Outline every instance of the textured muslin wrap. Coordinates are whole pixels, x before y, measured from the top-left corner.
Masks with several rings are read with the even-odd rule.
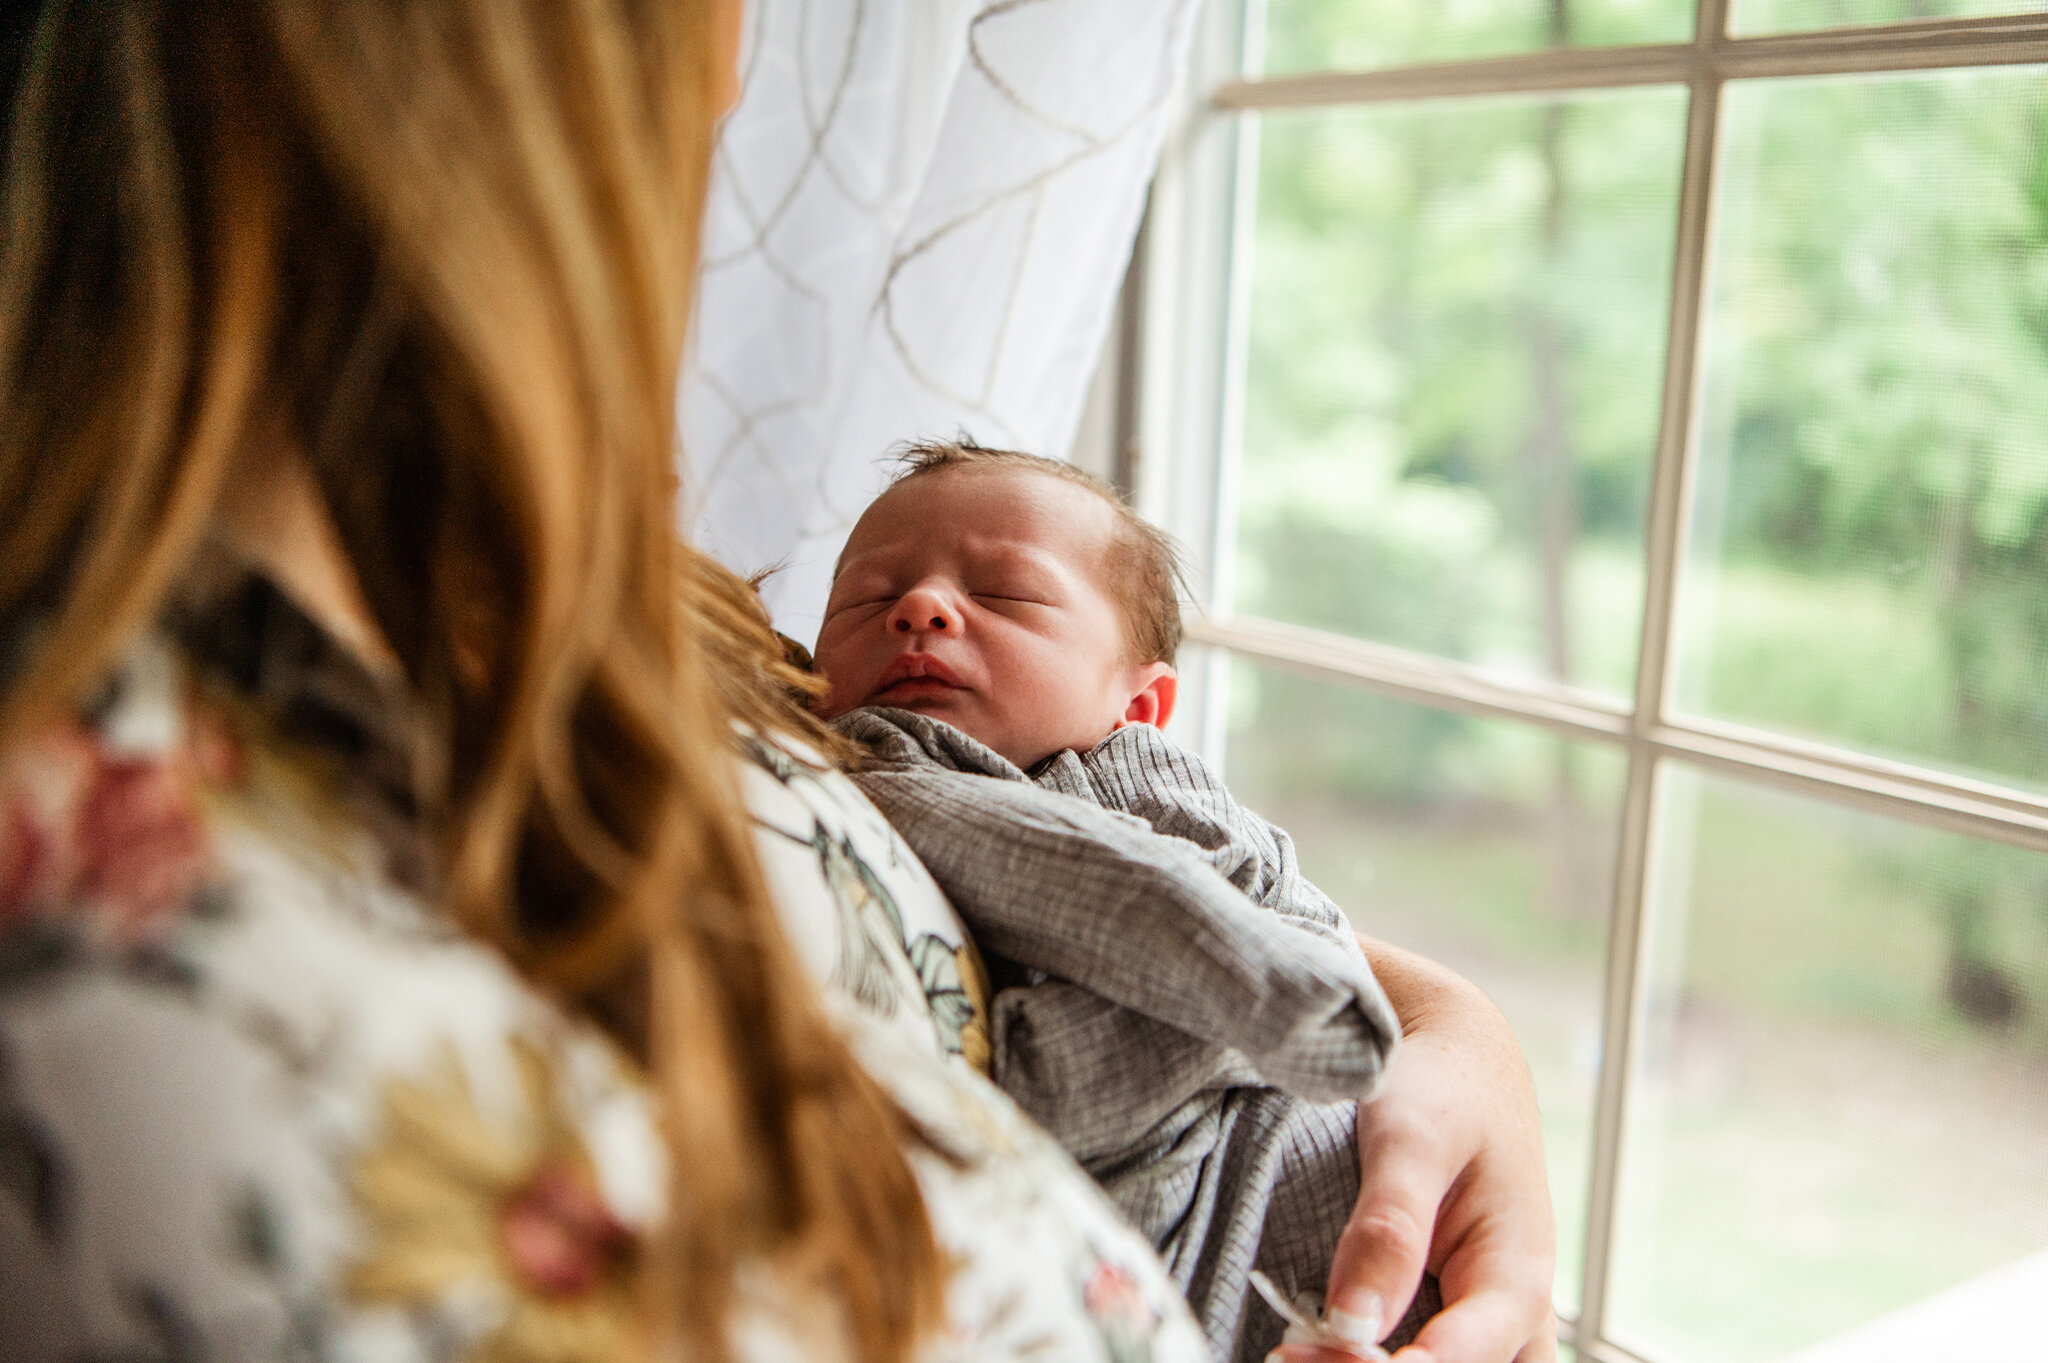
[[[929,868],[987,953],[997,985],[990,1026],[994,1079],[1065,1145],[1162,1252],[1222,1358],[1259,1359],[1277,1342],[1282,1324],[1261,1305],[1247,1314],[1248,1272],[1258,1267],[1290,1289],[1320,1293],[1338,1237],[1359,1190],[1354,1103],[1373,1094],[1400,1029],[1340,911],[1302,876],[1288,835],[1242,808],[1203,763],[1147,724],[1126,726],[1087,754],[1060,752],[1028,773],[948,724],[903,710],[861,709],[836,722],[871,754],[872,766],[853,777]]]

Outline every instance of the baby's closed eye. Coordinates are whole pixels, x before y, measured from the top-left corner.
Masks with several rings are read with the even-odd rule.
[[[881,575],[863,574],[859,579],[850,581],[844,580],[836,584],[827,617],[888,607],[901,597],[903,591],[896,583]]]
[[[970,576],[965,585],[971,598],[984,603],[1053,606],[1061,604],[1061,598],[1053,583],[1046,580],[1044,575],[1009,566],[1006,570],[986,572]]]

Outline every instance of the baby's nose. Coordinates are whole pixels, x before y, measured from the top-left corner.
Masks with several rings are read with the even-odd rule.
[[[890,614],[889,627],[898,633],[957,631],[960,623],[958,613],[945,593],[921,585],[901,597]]]

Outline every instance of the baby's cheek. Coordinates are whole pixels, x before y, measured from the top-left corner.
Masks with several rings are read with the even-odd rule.
[[[825,694],[812,702],[811,708],[828,719],[837,713],[836,704],[840,691],[840,685],[834,679],[845,675],[843,667],[835,662],[825,651],[825,641],[821,638],[818,652],[812,656],[810,671],[814,674],[826,680],[830,687]]]
[[[851,706],[842,700],[842,689],[834,683],[823,695],[812,703],[813,710],[826,720],[835,718]],[[824,674],[821,669],[820,675],[825,675],[830,682],[829,674]]]

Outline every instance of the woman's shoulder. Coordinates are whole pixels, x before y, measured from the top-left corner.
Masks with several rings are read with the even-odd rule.
[[[328,754],[280,737],[261,712],[199,686],[181,648],[158,637],[139,647],[94,702],[0,754],[0,1265],[0,1356],[24,1361],[89,1356],[426,1360],[487,1348],[497,1355],[610,1360],[629,1347],[634,1269],[665,1202],[663,1156],[647,1088],[632,1062],[438,917]],[[911,1159],[950,1264],[947,1331],[929,1347],[932,1360],[1021,1358],[1057,1339],[1061,1358],[1202,1358],[1200,1339],[1158,1261],[1063,1154],[944,1046],[981,1016],[960,977],[980,974],[943,898],[844,779],[762,753],[752,767],[790,802],[755,801],[810,878],[825,881],[834,944],[830,970],[880,952],[902,1010],[892,1020],[838,987],[842,1028],[921,1133]],[[734,1341],[747,1361],[829,1358],[829,1312],[794,1312],[768,1269],[743,1274]]]
[[[651,1110],[630,1061],[534,993],[494,955],[449,929],[394,869],[388,843],[349,808],[329,755],[280,741],[253,711],[199,688],[182,652],[159,636],[136,647],[101,696],[0,754],[0,1211],[0,1256],[14,1279],[43,1289],[11,1301],[0,1331],[5,1356],[442,1358],[452,1341],[574,1342],[566,1357],[610,1358],[627,1343],[633,1249],[660,1214],[662,1158]]]
[[[785,930],[800,961],[822,988],[839,994],[915,1044],[960,1058],[983,1074],[988,1070],[988,982],[982,959],[950,903],[921,862],[853,783],[799,741],[745,731],[741,733],[740,789],[755,830],[755,846]]]

